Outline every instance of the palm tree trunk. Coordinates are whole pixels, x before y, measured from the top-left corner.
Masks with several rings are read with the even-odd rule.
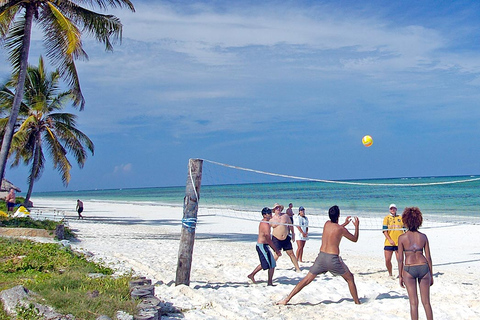
[[[30,199],[33,189],[34,182],[38,179],[39,175],[39,166],[38,166],[42,152],[41,153],[42,144],[41,133],[40,131],[36,133],[34,151],[34,157],[31,169],[29,179],[28,177],[29,186],[24,202],[24,206],[28,207],[30,202]]]
[[[3,180],[10,147],[20,107],[24,94],[24,85],[27,72],[29,51],[30,46],[31,34],[34,11],[34,5],[30,4],[26,4],[25,20],[25,24],[23,40],[20,56],[20,64],[18,82],[16,85],[15,94],[10,116],[6,127],[0,152],[0,181]]]

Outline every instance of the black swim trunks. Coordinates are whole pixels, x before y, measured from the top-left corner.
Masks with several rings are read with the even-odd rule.
[[[398,246],[384,246],[384,250],[387,251],[398,251]]]
[[[285,251],[289,250],[293,250],[293,246],[292,245],[290,236],[287,236],[286,239],[282,240],[277,239],[275,236],[272,236],[272,241],[275,246],[279,251],[283,249]]]

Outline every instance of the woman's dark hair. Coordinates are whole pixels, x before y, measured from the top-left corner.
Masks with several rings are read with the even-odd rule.
[[[340,210],[338,206],[336,204],[329,209],[329,217],[332,222],[337,223],[338,223],[339,216],[340,214]]]
[[[402,220],[405,226],[407,227],[409,231],[417,231],[420,226],[422,225],[423,219],[422,214],[419,208],[417,207],[407,207],[403,212],[402,216]]]

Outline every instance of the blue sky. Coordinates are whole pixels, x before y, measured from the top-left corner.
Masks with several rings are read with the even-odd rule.
[[[188,159],[197,157],[260,170],[321,179],[343,179],[480,174],[480,17],[480,4],[474,1],[279,1],[133,1],[137,11],[108,10],[122,19],[124,27],[123,42],[110,54],[91,39],[83,39],[90,61],[76,63],[86,101],[84,112],[67,109],[79,115],[78,127],[94,141],[96,150],[81,171],[75,164],[68,189],[63,188],[59,174],[48,166],[34,191],[71,190],[185,185]],[[6,177],[26,191],[26,168],[7,168]],[[41,51],[40,34],[35,33],[30,62],[35,64]],[[9,67],[2,49],[0,74],[2,81],[8,76]],[[366,134],[373,136],[374,144],[369,148],[362,146],[361,139]]]

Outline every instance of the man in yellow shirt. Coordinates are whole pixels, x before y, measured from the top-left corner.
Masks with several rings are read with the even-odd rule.
[[[394,251],[398,260],[398,239],[400,235],[404,233],[404,227],[401,216],[397,215],[397,208],[395,204],[391,204],[389,207],[390,214],[386,216],[383,221],[383,225],[382,229],[386,239],[385,238],[384,248],[385,264],[388,270],[389,276],[393,276],[392,271],[392,265],[391,260]]]

